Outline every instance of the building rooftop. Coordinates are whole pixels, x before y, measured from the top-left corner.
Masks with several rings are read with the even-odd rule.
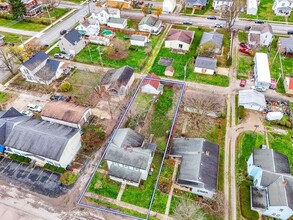
[[[197,56],[196,60],[195,61],[195,67],[209,69],[216,70],[217,66],[217,60],[216,58],[212,58],[204,57]]]
[[[170,41],[177,40],[183,42],[187,44],[191,44],[194,36],[194,31],[183,30],[175,29],[170,29],[168,36],[167,35],[166,41]]]
[[[40,67],[38,66],[50,57],[45,53],[42,51],[40,51],[38,52],[23,64],[23,66],[24,66],[31,71],[33,71],[35,68]]]

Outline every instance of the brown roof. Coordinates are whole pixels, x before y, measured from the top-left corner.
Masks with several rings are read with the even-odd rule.
[[[260,35],[258,34],[250,34],[250,42],[256,42],[257,44],[260,43]]]
[[[193,31],[183,30],[175,29],[171,29],[169,32],[168,37],[167,35],[166,41],[171,40],[178,40],[188,44],[191,44],[192,41],[194,36],[194,32]]]
[[[258,31],[262,33],[264,33],[268,32],[273,33],[271,25],[267,23],[263,24],[257,25],[253,25],[250,30],[251,31]]]
[[[84,106],[77,105],[74,103],[59,101],[49,101],[44,107],[41,113],[42,116],[51,118],[68,122],[73,123],[78,123],[81,121],[82,117],[84,114],[88,109],[87,107],[82,107]]]
[[[171,66],[167,66],[165,71],[167,71],[174,72],[174,68]]]
[[[160,77],[158,77],[158,76],[154,74],[151,74],[146,76],[150,79],[145,79],[142,84],[144,87],[144,85],[148,85],[148,84],[155,88],[155,89],[159,89],[158,88],[160,84]],[[151,79],[156,79],[154,80]]]

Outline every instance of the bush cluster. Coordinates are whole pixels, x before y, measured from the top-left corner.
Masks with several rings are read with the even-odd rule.
[[[65,171],[65,169],[64,168],[55,166],[48,163],[47,162],[44,166],[44,168],[53,172],[62,173],[66,172]]]
[[[69,186],[67,185],[71,185],[76,182],[77,178],[78,178],[78,174],[76,174],[72,173],[68,171],[64,173],[63,173],[60,178],[60,182],[63,184]]]
[[[245,115],[245,111],[244,106],[239,106],[239,119],[244,119]]]
[[[10,159],[18,161],[24,163],[30,163],[31,161],[31,159],[27,157],[16,154],[12,154],[10,157]]]
[[[60,87],[60,90],[63,92],[67,92],[71,90],[72,89],[72,85],[68,82],[63,82]]]
[[[274,122],[276,123],[276,124],[280,126],[285,126],[283,127],[291,128],[292,127],[292,123],[288,121],[278,120]]]

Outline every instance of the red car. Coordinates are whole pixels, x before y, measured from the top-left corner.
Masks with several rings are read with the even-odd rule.
[[[247,45],[243,42],[241,42],[240,45],[240,47],[244,48],[249,49],[248,45]]]
[[[248,55],[252,55],[252,51],[247,48],[240,48],[239,51]]]
[[[241,79],[240,83],[240,87],[245,87],[246,85],[246,80],[245,79]]]

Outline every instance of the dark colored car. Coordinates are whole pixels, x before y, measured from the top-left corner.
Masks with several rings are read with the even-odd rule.
[[[63,96],[53,95],[50,97],[50,100],[61,101],[65,100],[64,99],[64,97]]]
[[[240,83],[240,87],[245,87],[246,85],[246,80],[245,79],[241,79]]]
[[[67,30],[61,30],[60,33],[60,35],[63,35],[67,33]]]
[[[244,48],[249,49],[248,45],[247,45],[243,42],[241,42],[240,45],[240,47]]]
[[[261,20],[256,20],[255,23],[258,24],[264,24],[265,22]]]
[[[207,19],[214,20],[218,19],[214,16],[208,16]]]
[[[287,34],[288,33],[289,34],[293,34],[293,30],[288,30]]]
[[[245,26],[244,29],[246,30],[250,30],[251,28],[251,26]]]
[[[192,21],[188,20],[186,20],[182,22],[184,23],[182,24],[188,25],[192,25]]]

